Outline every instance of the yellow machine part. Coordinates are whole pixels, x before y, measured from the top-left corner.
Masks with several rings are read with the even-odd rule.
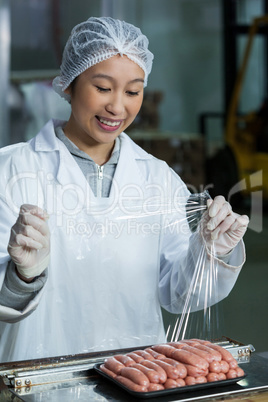
[[[253,190],[250,184],[250,176],[258,171],[262,171],[262,188],[264,197],[268,199],[268,151],[267,153],[257,149],[258,134],[261,130],[261,119],[257,112],[251,112],[240,117],[237,112],[242,86],[254,37],[258,30],[259,26],[268,24],[268,15],[266,15],[261,17],[255,18],[251,26],[242,64],[237,77],[228,113],[225,134],[225,140],[227,145],[233,153],[236,161],[238,172],[238,176],[240,180],[246,179],[248,184],[247,189],[243,192],[248,193]]]

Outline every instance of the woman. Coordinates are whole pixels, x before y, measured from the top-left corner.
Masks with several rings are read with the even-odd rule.
[[[142,345],[162,342],[165,338],[160,306],[174,313],[182,312],[200,257],[200,250],[204,251],[201,264],[205,283],[212,260],[217,268],[218,288],[210,298],[209,303],[214,304],[229,294],[246,259],[242,238],[248,223],[248,217],[235,214],[222,196],[208,201],[208,209],[201,230],[192,234],[185,220],[185,205],[190,194],[184,183],[166,164],[143,151],[123,132],[135,118],[142,104],[143,94],[152,65],[153,56],[148,49],[148,40],[137,27],[111,18],[90,18],[74,28],[64,50],[60,76],[54,80],[54,89],[71,103],[71,115],[67,122],[49,121],[37,136],[28,142],[1,149],[0,208],[1,261],[0,324],[0,361],[20,360]],[[207,295],[200,286],[193,293],[192,311],[203,308]]]

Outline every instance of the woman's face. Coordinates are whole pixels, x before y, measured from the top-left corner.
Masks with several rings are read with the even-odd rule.
[[[65,92],[71,95],[71,106],[72,110],[70,118],[65,127],[65,133],[80,149],[100,144],[113,145],[115,138],[130,125],[135,118],[141,107],[143,95],[144,71],[135,63],[125,56],[117,55],[109,59],[94,65],[77,77],[75,85],[69,87]]]

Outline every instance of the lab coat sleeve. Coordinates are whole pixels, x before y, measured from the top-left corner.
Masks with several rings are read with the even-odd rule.
[[[4,282],[1,290],[0,291],[0,305],[12,308],[21,312],[33,298],[34,298],[44,285],[47,279],[47,269],[38,277],[29,283],[27,283],[20,279],[17,274],[15,265],[13,261],[10,261],[7,268]]]
[[[171,243],[168,244],[162,255],[160,272],[159,291],[160,303],[163,308],[172,313],[180,313],[183,311],[196,311],[215,304],[228,296],[234,286],[245,260],[245,249],[243,241],[240,241],[231,254],[229,258],[228,263],[210,254],[203,243],[199,233],[195,233],[190,236],[188,244],[180,245],[179,242],[175,245],[173,251],[170,247]],[[212,286],[212,293],[210,290]]]
[[[17,310],[13,308],[1,305],[0,306],[0,321],[2,321],[8,323],[15,323],[24,319],[28,316],[33,312],[34,312],[38,305],[42,296],[44,287],[39,293],[38,293],[36,297],[30,301],[22,311]]]

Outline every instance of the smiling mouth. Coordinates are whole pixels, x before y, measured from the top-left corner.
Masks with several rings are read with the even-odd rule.
[[[101,123],[111,127],[119,127],[119,125],[120,125],[122,121],[115,121],[107,120],[98,116],[96,116],[97,118],[100,122]]]

